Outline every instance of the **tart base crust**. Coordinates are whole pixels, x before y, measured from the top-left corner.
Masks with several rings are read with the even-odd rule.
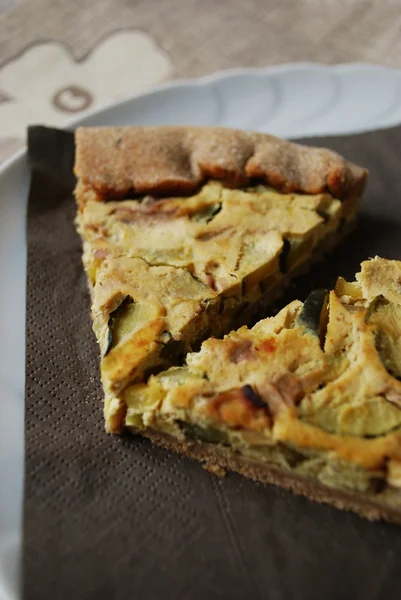
[[[148,428],[137,430],[132,429],[132,433],[137,433],[151,440],[153,444],[157,445],[203,463],[205,469],[216,475],[222,476],[228,471],[237,472],[250,479],[264,483],[273,484],[291,491],[295,494],[304,496],[315,502],[329,504],[341,510],[351,511],[371,521],[379,520],[381,519],[392,523],[401,524],[401,512],[354,492],[328,487],[309,477],[288,472],[272,464],[261,463],[247,458],[229,448],[208,443],[191,440],[181,441],[171,435]]]

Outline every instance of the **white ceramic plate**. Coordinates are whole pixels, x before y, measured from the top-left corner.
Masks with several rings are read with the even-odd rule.
[[[401,72],[383,67],[358,64],[331,67],[300,63],[260,70],[246,69],[227,71],[196,80],[168,83],[152,91],[86,115],[70,125],[154,125],[158,124],[217,125],[264,131],[286,137],[346,133],[369,130],[401,123]],[[18,575],[19,569],[23,471],[23,455],[25,327],[25,219],[29,174],[26,161],[26,153],[22,151],[0,168],[0,600],[15,600],[19,595]]]

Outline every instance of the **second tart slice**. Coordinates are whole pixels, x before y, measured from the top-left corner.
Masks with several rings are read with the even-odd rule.
[[[160,127],[156,128],[125,128],[79,129],[76,134],[76,161],[78,214],[77,225],[84,242],[84,264],[92,291],[94,328],[101,350],[101,374],[105,395],[106,428],[110,431],[121,431],[127,410],[123,391],[130,385],[146,381],[150,374],[180,363],[187,352],[195,349],[210,335],[221,336],[234,327],[253,321],[260,310],[272,303],[290,277],[318,258],[322,252],[338,242],[351,226],[366,179],[366,172],[329,151],[285,142],[267,135],[215,128]]]
[[[233,470],[260,481],[275,483],[316,500],[354,511],[370,519],[384,518],[401,524],[401,262],[376,258],[363,263],[354,283],[349,283],[340,278],[333,291],[318,290],[311,293],[305,302],[293,301],[274,317],[261,320],[251,330],[244,326],[221,339],[210,339],[204,342],[200,352],[188,355],[186,364],[151,377],[147,383],[130,386],[124,393],[128,409],[125,423],[127,427],[150,438],[153,442],[203,461],[212,471]]]

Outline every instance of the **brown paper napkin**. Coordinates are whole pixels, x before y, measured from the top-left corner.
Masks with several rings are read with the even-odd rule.
[[[167,600],[244,599],[295,600],[401,598],[401,529],[381,523],[369,523],[352,514],[319,505],[275,487],[253,483],[235,474],[219,479],[207,473],[198,464],[154,447],[139,437],[115,437],[104,434],[98,368],[98,350],[91,328],[86,280],[81,265],[81,246],[73,225],[75,207],[72,195],[73,134],[35,126],[29,133],[29,158],[32,169],[27,231],[28,246],[26,340],[26,443],[23,563],[25,600],[112,600]],[[353,277],[363,259],[376,254],[391,258],[401,258],[401,127],[367,134],[312,140],[318,145],[327,145],[370,169],[370,181],[358,229],[333,255],[289,291],[290,298],[303,297],[312,286],[330,286],[338,275]]]

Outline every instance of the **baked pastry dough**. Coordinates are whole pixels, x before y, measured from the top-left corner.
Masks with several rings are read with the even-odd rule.
[[[156,443],[204,461],[209,469],[216,471],[234,470],[254,479],[278,484],[316,500],[354,511],[370,519],[384,518],[401,524],[401,262],[376,258],[363,263],[354,283],[348,283],[340,278],[334,290],[329,293],[323,290],[312,292],[305,302],[294,301],[274,317],[260,321],[251,329],[243,327],[221,339],[212,338],[204,342],[200,352],[189,354],[185,366],[173,368],[150,378],[148,382],[127,387],[124,391],[124,400],[128,408],[124,426],[151,438]]]
[[[292,277],[303,270],[340,240],[352,226],[366,179],[366,171],[328,150],[308,147],[280,140],[269,135],[218,128],[157,127],[133,128],[81,128],[76,131],[77,227],[83,241],[83,260],[91,290],[93,325],[101,350],[101,374],[105,395],[105,418],[107,431],[120,432],[125,426],[142,428],[142,408],[136,414],[140,422],[132,422],[132,403],[137,396],[137,387],[154,392],[143,391],[153,408],[159,397],[154,376],[146,383],[150,376],[182,363],[187,353],[199,348],[202,341],[211,336],[221,337],[234,327],[254,322],[264,309],[274,301]],[[257,418],[261,423],[271,418],[260,408]],[[182,441],[183,430],[174,424],[174,430]],[[240,371],[240,351],[236,368]]]

